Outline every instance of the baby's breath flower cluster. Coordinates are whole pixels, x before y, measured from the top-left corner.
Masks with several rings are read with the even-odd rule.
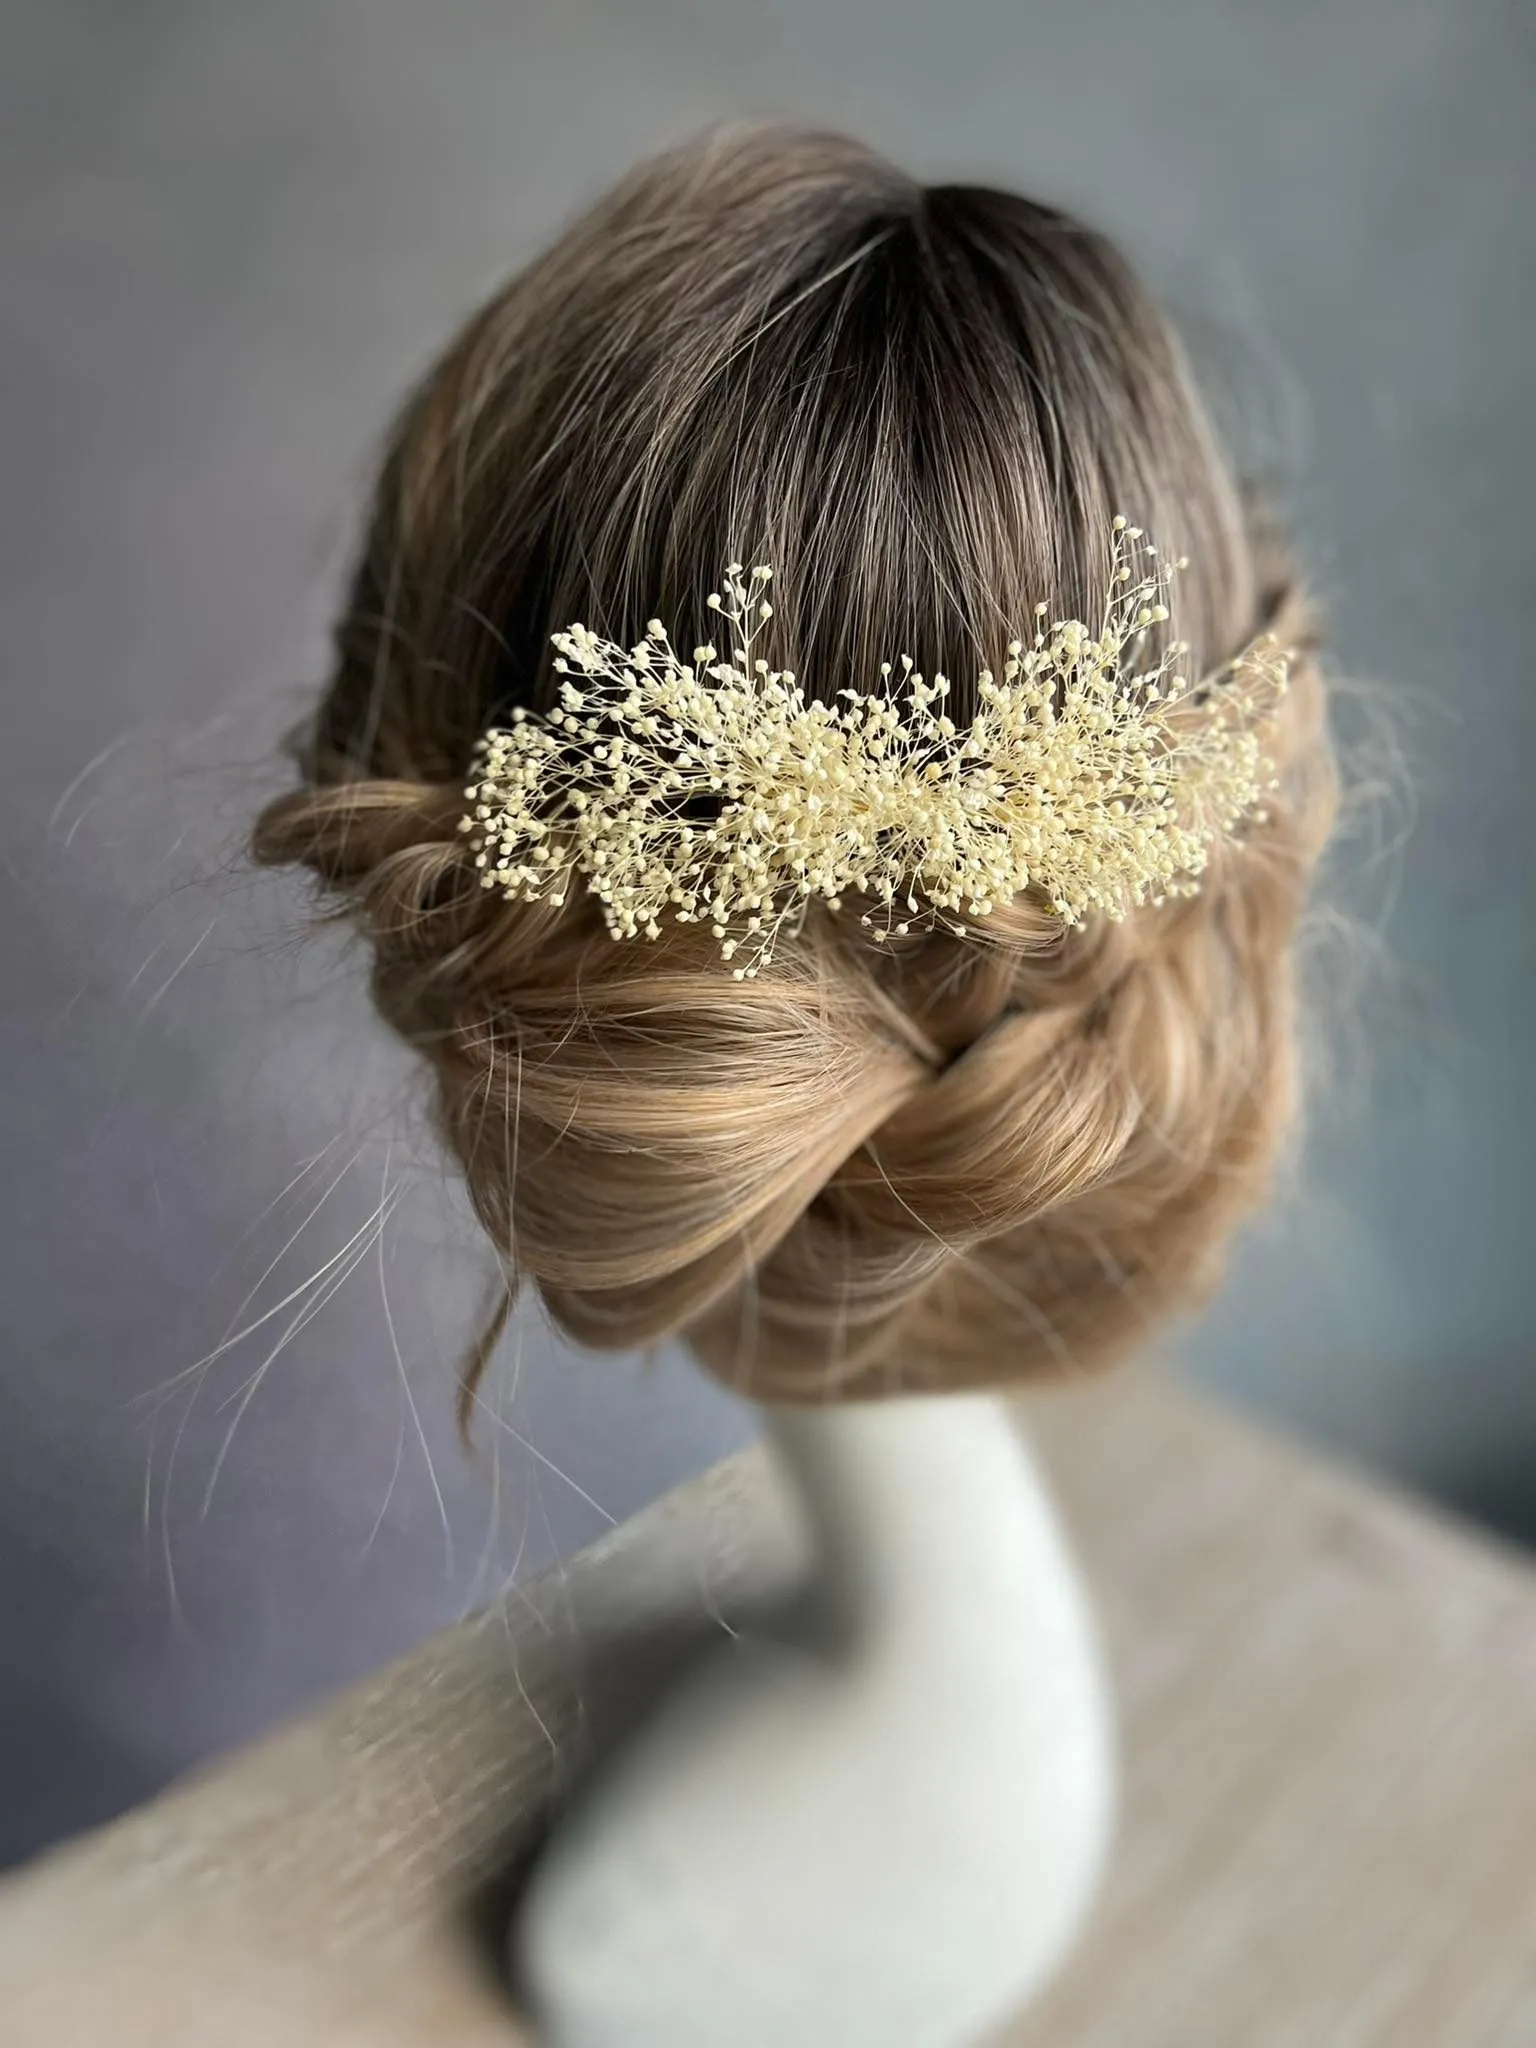
[[[519,900],[563,902],[579,876],[599,902],[614,938],[658,937],[663,917],[709,923],[738,979],[755,975],[812,897],[838,909],[851,896],[876,941],[906,934],[916,920],[959,932],[1027,889],[1068,925],[1195,890],[1215,841],[1257,810],[1274,781],[1261,736],[1286,681],[1287,652],[1266,638],[1192,689],[1179,667],[1188,649],[1176,640],[1147,660],[1148,635],[1170,617],[1166,600],[1174,571],[1137,527],[1114,521],[1112,580],[1097,630],[1037,606],[1031,638],[1012,642],[1001,674],[980,673],[974,721],[961,731],[946,710],[951,684],[940,674],[927,681],[909,657],[882,666],[876,691],[841,690],[833,702],[808,701],[800,682],[753,651],[772,618],[769,568],[730,563],[710,606],[726,624],[727,655],[709,643],[680,659],[659,619],[629,651],[577,625],[556,636],[559,708],[488,733],[479,744],[462,830],[472,835],[483,885]]]

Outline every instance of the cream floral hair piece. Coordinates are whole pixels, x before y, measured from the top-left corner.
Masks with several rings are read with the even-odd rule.
[[[461,830],[471,835],[483,885],[516,900],[563,902],[579,877],[599,902],[613,938],[658,937],[663,918],[709,923],[738,979],[755,976],[814,897],[839,910],[850,897],[877,942],[926,922],[963,935],[997,906],[1028,890],[1066,925],[1195,892],[1215,842],[1261,811],[1275,774],[1262,749],[1264,728],[1285,688],[1290,653],[1267,635],[1193,689],[1179,667],[1188,649],[1177,640],[1141,667],[1150,629],[1166,621],[1173,572],[1140,530],[1117,517],[1112,528],[1112,578],[1097,628],[1036,609],[1032,637],[1011,643],[1001,676],[981,671],[974,720],[962,731],[948,714],[949,681],[924,678],[908,656],[882,666],[876,691],[841,690],[833,702],[807,701],[801,683],[754,651],[772,619],[769,567],[730,564],[710,606],[726,624],[727,655],[706,644],[682,660],[659,619],[628,651],[577,624],[556,635],[559,706],[541,717],[519,710],[479,742]]]

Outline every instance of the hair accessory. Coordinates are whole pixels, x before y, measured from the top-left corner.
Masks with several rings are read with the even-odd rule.
[[[1012,641],[1001,676],[979,674],[976,717],[962,732],[946,712],[949,681],[917,672],[910,657],[882,665],[876,692],[842,689],[832,703],[809,701],[792,671],[772,669],[753,647],[772,617],[769,567],[731,563],[709,605],[727,624],[728,657],[704,644],[683,661],[658,619],[629,651],[576,624],[555,636],[560,705],[545,716],[523,712],[479,741],[461,830],[472,835],[483,884],[517,900],[563,902],[578,874],[599,902],[613,938],[658,937],[663,916],[710,924],[737,978],[754,977],[810,899],[861,898],[861,920],[881,942],[923,919],[963,935],[998,904],[1030,889],[1067,925],[1195,891],[1214,844],[1259,808],[1276,783],[1260,737],[1285,687],[1290,653],[1267,635],[1193,689],[1178,668],[1188,648],[1176,639],[1140,668],[1150,630],[1168,620],[1167,595],[1175,570],[1135,526],[1113,521],[1111,580],[1098,630],[1037,605],[1032,638]]]

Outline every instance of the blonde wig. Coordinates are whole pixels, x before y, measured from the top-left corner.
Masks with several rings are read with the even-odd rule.
[[[1113,247],[1063,214],[999,190],[918,184],[854,141],[793,129],[722,131],[640,167],[474,316],[408,400],[390,443],[299,788],[268,806],[254,833],[259,861],[304,864],[368,936],[380,1012],[432,1064],[441,1126],[511,1285],[530,1285],[577,1340],[621,1348],[680,1332],[715,1373],[760,1399],[791,1401],[1020,1382],[1106,1363],[1213,1282],[1230,1228],[1261,1195],[1293,1098],[1292,940],[1335,787],[1311,626],[1284,550],[1226,469],[1167,327]],[[776,566],[775,660],[826,703],[903,648],[955,679],[954,718],[974,716],[974,678],[1045,597],[1059,618],[1091,618],[1105,588],[1117,513],[1185,556],[1175,623],[1202,675],[1270,631],[1297,651],[1266,745],[1279,787],[1237,835],[1215,847],[1196,892],[1070,925],[1028,889],[961,932],[932,919],[888,935],[814,900],[754,978],[734,977],[708,928],[666,921],[655,937],[612,938],[590,890],[530,903],[481,888],[461,822],[466,778],[484,732],[558,701],[552,637],[576,620],[626,646],[653,615],[700,622],[727,560]]]

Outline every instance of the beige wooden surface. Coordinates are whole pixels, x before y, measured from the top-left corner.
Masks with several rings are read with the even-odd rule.
[[[1044,2002],[1007,2034],[1008,2048],[1532,2048],[1536,2041],[1536,1579],[1526,1562],[1219,1413],[1153,1374],[1038,1396],[1029,1409],[1100,1605],[1121,1705],[1128,1768],[1126,1821],[1106,1895],[1074,1961]],[[786,1581],[794,1543],[756,1459],[724,1466],[480,1621],[451,1632],[286,1732],[0,1886],[0,2039],[10,2048],[417,2048],[470,2048],[522,2040],[488,1960],[502,1873],[533,1838],[564,1747],[636,1707],[686,1644]]]

